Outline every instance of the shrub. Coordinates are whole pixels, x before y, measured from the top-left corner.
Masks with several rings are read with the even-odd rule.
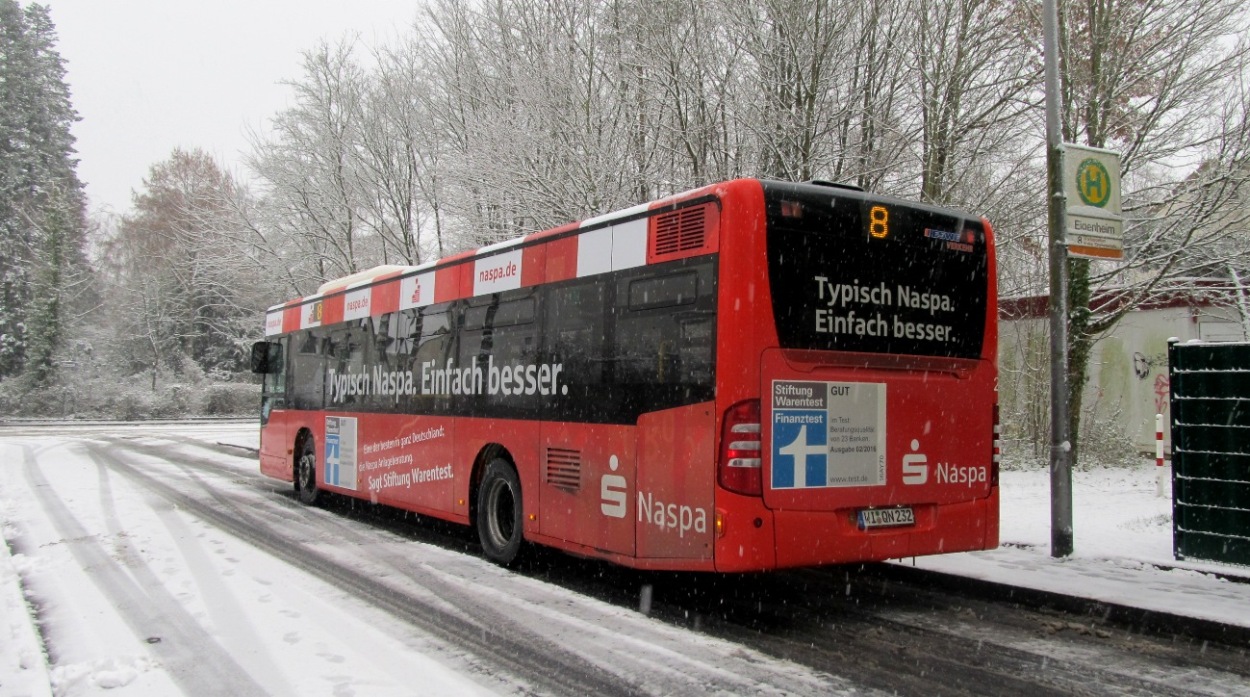
[[[260,390],[258,386],[251,384],[227,383],[229,384],[214,384],[209,386],[204,397],[201,413],[205,415],[253,415],[259,412],[260,404]]]

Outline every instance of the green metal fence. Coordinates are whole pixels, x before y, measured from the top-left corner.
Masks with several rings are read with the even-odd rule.
[[[1250,344],[1181,344],[1173,342],[1169,347],[1173,489],[1174,554],[1177,559],[1200,559],[1250,565]]]

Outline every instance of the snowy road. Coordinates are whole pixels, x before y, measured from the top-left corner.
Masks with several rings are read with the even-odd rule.
[[[481,561],[470,534],[454,526],[421,523],[341,502],[321,510],[299,506],[287,485],[261,477],[246,446],[255,446],[255,424],[121,425],[0,428],[0,519],[28,600],[35,607],[47,653],[46,668],[26,652],[5,649],[0,671],[0,697],[19,694],[108,695],[785,694],[982,694],[994,692],[1132,694],[1245,694],[1250,662],[1244,648],[1208,647],[1099,628],[1063,615],[958,597],[842,569],[744,577],[641,574],[549,553],[518,574]],[[27,608],[1,603],[10,648]],[[642,583],[655,587],[653,618],[634,609]]]
[[[849,690],[849,683],[645,617],[488,564],[476,556],[417,542],[339,511],[301,508],[284,484],[260,477],[250,452],[217,444],[255,440],[255,425],[240,426],[72,427],[7,430],[0,438],[5,483],[0,504],[15,562],[43,628],[55,695],[266,695],[623,694],[828,694]]]

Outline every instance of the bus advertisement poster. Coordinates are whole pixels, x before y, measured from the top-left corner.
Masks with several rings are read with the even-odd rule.
[[[885,452],[885,385],[880,383],[774,381],[772,387],[772,485],[774,489],[880,486],[886,483]]]
[[[353,417],[343,417],[327,416],[325,431],[325,476],[326,484],[353,490],[357,490],[357,419]]]

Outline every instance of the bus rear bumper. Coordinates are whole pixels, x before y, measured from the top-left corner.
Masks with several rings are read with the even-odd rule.
[[[996,487],[989,498],[942,505],[915,506],[915,525],[864,529],[859,524],[858,509],[846,509],[830,512],[778,511],[774,514],[777,568],[798,567],[892,559],[964,551],[991,549],[998,545],[998,493]]]
[[[988,497],[963,502],[914,506],[915,524],[909,526],[865,528],[859,526],[859,508],[841,508],[835,511],[756,511],[753,516],[764,525],[727,525],[727,535],[716,544],[716,570],[724,572],[755,571],[776,568],[804,567],[888,560],[953,552],[991,550],[999,545],[999,489],[993,486]]]

